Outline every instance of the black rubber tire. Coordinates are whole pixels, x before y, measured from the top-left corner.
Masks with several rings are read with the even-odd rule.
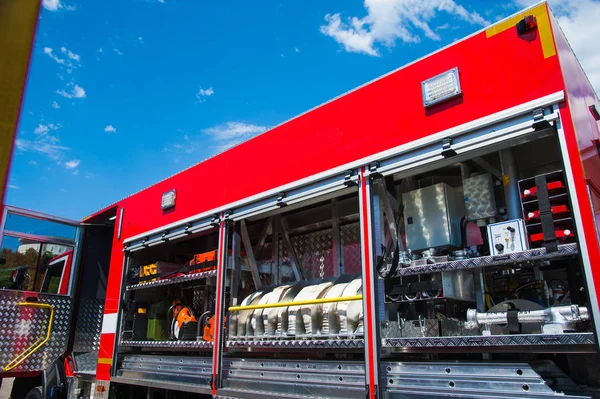
[[[32,388],[27,394],[25,398],[26,399],[43,399],[42,387],[34,387],[36,388]]]

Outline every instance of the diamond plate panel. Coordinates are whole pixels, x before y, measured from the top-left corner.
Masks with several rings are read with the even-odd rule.
[[[344,263],[344,273],[346,274],[353,275],[361,272],[361,251],[359,229],[359,222],[355,223],[340,226],[340,235],[342,247],[342,255]]]
[[[79,306],[77,313],[77,318],[74,335],[74,341],[73,352],[97,352],[99,348],[103,317],[104,301],[100,299],[82,297]]]
[[[305,277],[309,280],[318,279],[322,279],[333,275],[333,245],[331,229],[295,236],[290,238],[292,245],[301,264]],[[282,258],[287,258],[288,256],[285,246],[281,245],[280,250]]]
[[[350,339],[328,340],[276,340],[254,341],[232,340],[227,342],[227,346],[231,348],[274,348],[293,349],[312,348],[343,349],[364,348],[364,339]]]
[[[397,348],[429,348],[472,347],[521,346],[576,345],[595,345],[596,340],[593,333],[573,333],[569,334],[526,334],[514,335],[480,336],[442,337],[412,338],[385,338],[381,340],[384,347]]]
[[[94,352],[78,353],[74,354],[75,368],[75,373],[78,374],[95,375],[98,358],[98,351],[92,351]]]
[[[465,203],[467,216],[469,220],[475,220],[488,218],[496,216],[496,204],[494,194],[494,189],[492,176],[488,174],[477,175],[463,180],[464,199]]]
[[[47,330],[50,312],[46,309],[16,306],[20,302],[27,302],[29,298],[35,297],[38,303],[45,303],[53,306],[55,311],[49,340],[43,347],[28,358],[20,365],[12,371],[19,372],[41,371],[47,368],[59,357],[65,352],[69,336],[71,307],[71,301],[69,297],[36,293],[0,289],[0,367],[3,367],[33,344]]]
[[[579,253],[577,244],[573,243],[559,246],[557,251],[553,252],[547,252],[545,248],[534,249],[505,255],[487,256],[461,260],[432,264],[428,264],[421,266],[410,266],[398,270],[396,276],[404,276],[466,269],[472,269],[486,267],[508,265],[519,263],[554,259],[573,256]]]

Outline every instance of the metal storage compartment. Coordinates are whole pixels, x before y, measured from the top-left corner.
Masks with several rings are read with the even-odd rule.
[[[417,251],[434,247],[460,246],[461,241],[460,232],[460,215],[455,189],[444,183],[439,183],[434,185],[408,192],[403,194],[404,218],[407,247],[413,251]]]

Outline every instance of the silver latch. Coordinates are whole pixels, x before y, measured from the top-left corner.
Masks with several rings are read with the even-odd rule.
[[[443,157],[448,158],[457,155],[456,151],[452,148],[453,141],[453,137],[447,137],[442,140],[442,149],[441,154]]]
[[[285,196],[286,198],[286,194],[285,192],[281,192],[277,198],[276,202],[277,206],[282,207],[288,205],[284,202]]]

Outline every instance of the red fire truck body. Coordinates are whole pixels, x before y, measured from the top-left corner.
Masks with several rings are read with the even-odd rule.
[[[215,397],[507,397],[588,397],[600,383],[597,377],[600,274],[599,270],[600,165],[599,100],[546,3],[527,9],[451,45],[340,96],[243,143],[126,198],[83,220],[83,229],[111,225],[102,248],[111,253],[101,327],[94,376],[84,377],[74,365],[71,395],[89,393],[96,398],[117,397],[144,392],[154,395],[206,394]],[[216,250],[216,258],[199,273],[188,263],[195,255]],[[74,321],[83,317],[75,308]]]

